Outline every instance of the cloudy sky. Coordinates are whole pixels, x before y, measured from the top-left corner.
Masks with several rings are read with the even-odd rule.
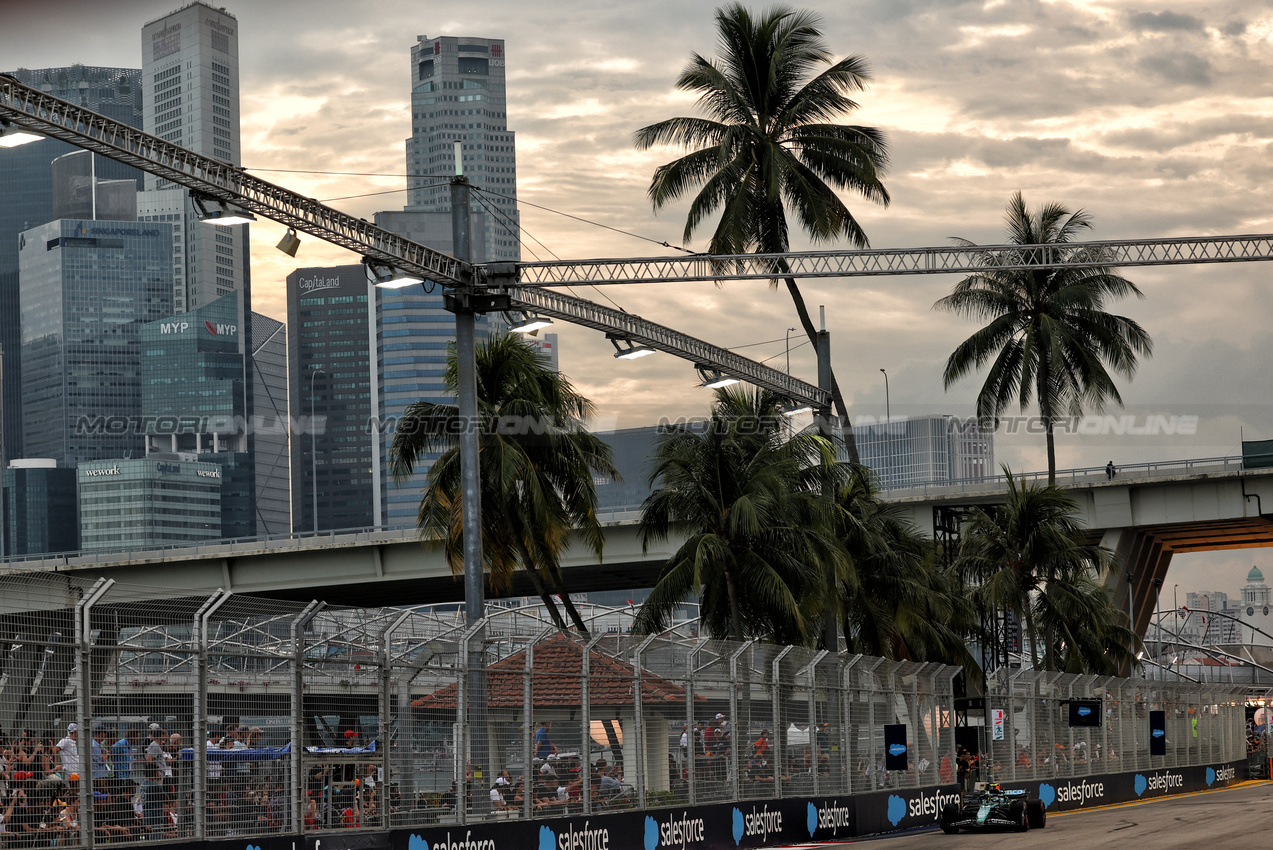
[[[1031,204],[1055,200],[1095,216],[1094,239],[1273,232],[1273,14],[1267,1],[1055,0],[814,0],[831,50],[866,56],[875,77],[851,122],[882,127],[892,147],[888,209],[847,198],[876,248],[942,245],[951,236],[1000,242],[1004,204],[1019,189]],[[644,193],[652,170],[674,151],[634,152],[632,131],[661,118],[694,112],[694,102],[671,86],[692,51],[714,54],[713,3],[666,0],[400,2],[396,0],[280,0],[227,3],[240,22],[243,164],[249,168],[371,172],[395,176],[363,178],[260,172],[265,178],[322,200],[402,188],[405,138],[410,134],[409,50],[417,35],[474,35],[507,39],[509,128],[517,132],[519,196],[524,201],[663,241],[701,250],[706,234],[683,241],[683,208],[653,212]],[[1273,343],[1267,264],[1128,269],[1147,298],[1114,306],[1151,332],[1157,351],[1121,389],[1129,414],[1199,416],[1196,435],[1169,437],[1060,437],[1060,467],[1234,455],[1241,439],[1273,439],[1272,374],[1263,355]],[[810,305],[826,304],[835,369],[856,420],[884,415],[883,367],[889,371],[892,414],[968,413],[979,384],[974,378],[944,392],[940,378],[943,360],[974,326],[930,309],[955,280],[917,277],[808,282],[802,286]],[[0,15],[0,66],[36,68],[74,63],[140,67],[140,26],[180,5],[174,0],[5,0]],[[623,308],[728,347],[770,341],[744,352],[784,366],[786,329],[797,324],[787,296],[756,283],[607,288]],[[624,427],[704,412],[707,399],[688,365],[665,355],[617,364],[599,333],[560,327],[563,370],[600,406],[604,425]],[[526,259],[657,255],[666,249],[531,207],[522,208]],[[307,239],[296,262],[272,249],[282,230],[266,223],[253,228],[255,307],[284,318],[282,280],[294,266],[353,262],[354,256]],[[1180,580],[1232,591],[1263,550],[1178,559]],[[1000,435],[996,457],[1020,470],[1045,467],[1041,440]],[[403,205],[405,192],[332,202],[358,217]],[[813,356],[792,336],[792,372],[814,380]]]

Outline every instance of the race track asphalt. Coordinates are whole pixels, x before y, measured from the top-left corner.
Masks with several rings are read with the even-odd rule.
[[[1203,850],[1229,850],[1268,845],[1273,817],[1273,782],[1258,782],[1230,789],[1093,810],[1050,815],[1045,829],[1022,833],[966,833],[950,836],[935,830],[878,839],[875,843],[883,850],[966,848],[1015,848],[1073,850],[1104,847]]]

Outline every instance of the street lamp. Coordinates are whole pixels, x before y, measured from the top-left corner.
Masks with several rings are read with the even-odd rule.
[[[885,458],[885,465],[886,481],[891,482],[887,477],[891,471],[891,447],[890,443],[891,439],[890,431],[891,415],[891,405],[890,400],[888,375],[886,369],[880,367],[879,371],[884,375],[886,394],[886,414],[884,438]]]
[[[786,336],[786,372],[789,376],[791,372],[790,365],[790,333],[796,331],[798,328],[791,327],[787,329]]]
[[[315,377],[320,373],[326,374],[324,369],[314,369],[311,371],[310,418],[309,425],[311,436],[312,500],[313,526],[314,534],[318,532],[317,477],[316,460],[317,455],[316,442],[315,405]]]

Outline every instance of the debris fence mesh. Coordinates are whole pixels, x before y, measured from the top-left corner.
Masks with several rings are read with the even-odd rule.
[[[70,847],[353,829],[376,829],[808,795],[842,795],[955,782],[956,721],[953,667],[701,637],[693,619],[655,637],[631,634],[632,611],[588,611],[589,634],[562,633],[533,608],[499,608],[472,626],[455,609],[350,607],[269,600],[220,592],[199,597],[51,574],[0,578],[0,732],[9,779],[4,793],[6,845]],[[991,680],[986,741],[999,780],[1023,780],[1147,768],[1151,762],[1147,711],[1165,712],[1167,756],[1154,766],[1220,763],[1244,757],[1243,702],[1236,688],[1004,670]],[[1102,696],[1102,726],[1077,730],[1066,723],[1067,699]],[[908,769],[886,770],[884,727],[905,725]]]

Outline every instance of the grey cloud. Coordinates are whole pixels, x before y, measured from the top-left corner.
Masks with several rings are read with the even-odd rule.
[[[1159,32],[1181,31],[1186,32],[1203,32],[1205,24],[1201,19],[1191,16],[1168,11],[1154,13],[1134,13],[1129,16],[1129,21],[1132,27],[1140,31]]]
[[[1209,86],[1212,81],[1213,66],[1209,60],[1196,54],[1185,52],[1171,52],[1144,57],[1137,63],[1139,67],[1173,83],[1197,86]]]

